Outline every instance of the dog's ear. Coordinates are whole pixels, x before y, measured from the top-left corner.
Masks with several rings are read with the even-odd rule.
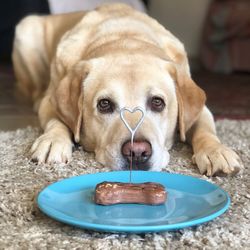
[[[80,62],[67,71],[65,75],[62,79],[57,85],[52,93],[51,98],[54,105],[57,113],[59,117],[71,130],[73,132],[75,141],[78,142],[80,141],[80,133],[82,124],[83,108],[83,83],[88,74],[89,70],[88,64],[85,62]]]
[[[168,71],[171,75],[175,82],[176,92],[178,104],[178,118],[180,137],[181,140],[184,141],[186,140],[186,133],[192,126],[198,118],[205,104],[206,98],[205,92],[195,83],[184,69],[173,63],[168,63],[167,66]]]

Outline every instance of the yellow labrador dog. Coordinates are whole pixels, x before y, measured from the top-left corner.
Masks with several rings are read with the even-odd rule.
[[[94,152],[97,160],[101,163],[114,169],[127,169],[129,165],[129,159],[131,151],[134,156],[134,168],[148,170],[159,170],[167,165],[169,160],[169,151],[174,141],[177,130],[182,141],[188,140],[192,145],[194,153],[193,160],[197,165],[201,174],[207,173],[208,177],[218,173],[229,174],[235,173],[240,169],[241,163],[235,152],[220,143],[217,137],[213,118],[205,103],[206,98],[204,93],[191,78],[187,56],[183,45],[178,39],[155,20],[123,4],[103,5],[94,11],[65,14],[52,16],[28,16],[17,25],[16,30],[13,53],[13,63],[19,87],[27,96],[31,96],[38,111],[40,122],[44,132],[34,143],[32,147],[32,158],[41,163],[67,162],[71,159],[73,141],[81,143],[86,151]],[[132,149],[129,139],[130,135],[120,118],[119,112],[122,107],[133,108],[138,106],[143,108],[146,112],[144,121],[135,137],[135,142]],[[136,113],[125,117],[131,125],[135,124],[140,114]]]

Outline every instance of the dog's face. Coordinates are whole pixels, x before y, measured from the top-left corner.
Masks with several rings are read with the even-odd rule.
[[[64,70],[64,77],[54,77],[53,81],[60,81],[59,85],[52,86],[50,100],[54,106],[58,116],[72,131],[76,142],[81,142],[85,150],[95,152],[97,160],[106,166],[110,166],[114,169],[128,169],[132,153],[134,168],[148,170],[158,170],[167,165],[169,158],[168,150],[173,142],[178,117],[178,126],[181,140],[185,142],[185,135],[197,119],[205,103],[205,93],[193,81],[183,67],[156,57],[143,55],[123,55],[98,58],[87,61],[80,62],[68,70]],[[141,107],[146,111],[144,121],[136,133],[133,148],[128,140],[132,137],[120,118],[120,110],[125,107],[132,109],[136,107]],[[126,115],[127,121],[131,127],[135,126],[139,119],[140,114]]]
[[[139,56],[116,57],[92,60],[87,77],[83,81],[83,104],[82,127],[80,136],[80,140],[85,150],[95,152],[97,160],[103,164],[117,170],[121,170],[128,169],[131,150],[134,157],[133,166],[138,169],[149,170],[158,170],[167,165],[169,158],[168,150],[172,144],[176,125],[178,108],[174,81],[168,71],[163,60]],[[120,110],[124,107],[132,109],[139,106],[145,110],[145,118],[135,135],[135,142],[132,149],[130,142],[131,135],[120,118]],[[125,114],[126,120],[133,128],[140,118],[141,114],[137,112],[133,114]]]

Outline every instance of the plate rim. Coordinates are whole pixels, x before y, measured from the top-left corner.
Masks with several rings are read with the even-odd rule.
[[[204,217],[192,220],[185,222],[171,224],[159,225],[132,226],[122,226],[101,224],[86,222],[82,222],[78,223],[77,220],[72,220],[68,215],[68,219],[63,218],[55,216],[55,213],[61,214],[54,209],[52,214],[51,207],[49,210],[47,205],[42,204],[40,201],[42,196],[44,192],[52,186],[60,184],[62,182],[74,179],[86,178],[91,175],[92,176],[98,175],[102,176],[117,174],[129,174],[129,171],[110,171],[108,172],[101,172],[84,174],[76,176],[68,177],[52,183],[44,187],[37,195],[36,202],[40,210],[49,217],[57,221],[73,226],[84,229],[104,232],[127,233],[138,233],[157,232],[177,230],[188,227],[199,225],[210,221],[221,215],[227,211],[231,203],[230,195],[222,188],[215,184],[203,179],[189,175],[178,173],[171,173],[163,171],[162,172],[154,171],[135,171],[138,173],[142,172],[143,174],[147,173],[146,175],[150,173],[154,173],[162,175],[168,175],[181,176],[181,178],[189,178],[197,180],[208,184],[215,187],[223,192],[226,198],[226,204],[220,209],[214,213]]]

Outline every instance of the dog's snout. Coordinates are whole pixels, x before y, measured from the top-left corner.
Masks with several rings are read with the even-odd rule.
[[[124,143],[122,147],[122,154],[125,159],[126,159],[129,164],[131,160],[131,154],[132,156],[133,164],[133,168],[138,169],[146,169],[146,162],[148,161],[152,154],[152,150],[151,145],[148,141],[134,141],[133,144],[133,146],[129,140],[128,142]]]

